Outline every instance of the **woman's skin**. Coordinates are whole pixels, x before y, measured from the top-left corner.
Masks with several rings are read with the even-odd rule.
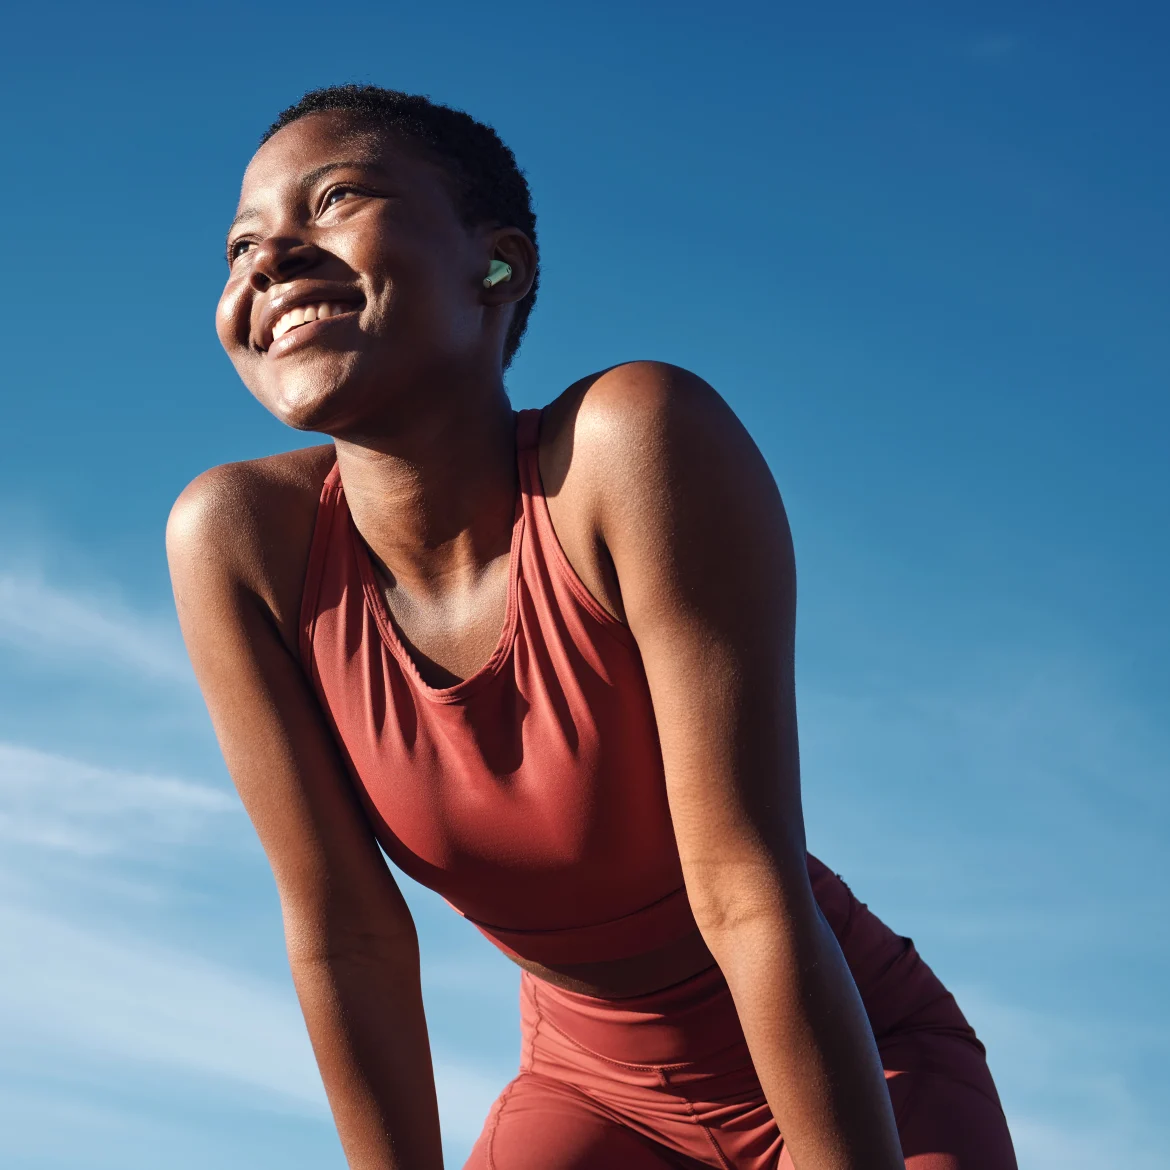
[[[502,381],[503,344],[513,310],[533,281],[535,249],[519,229],[464,223],[443,170],[396,137],[361,130],[343,113],[306,116],[277,133],[251,160],[228,244],[230,272],[217,315],[219,337],[246,385],[267,409],[291,426],[330,434],[335,444],[218,468],[200,477],[179,497],[168,530],[168,551],[183,632],[230,771],[270,860],[280,896],[292,974],[346,1154],[354,1170],[430,1170],[443,1164],[413,921],[367,822],[298,658],[299,607],[320,487],[336,453],[352,517],[376,561],[390,608],[427,683],[442,687],[475,673],[494,651],[504,621],[510,539],[517,489],[514,418]],[[900,1170],[904,1165],[872,1033],[842,954],[811,893],[805,863],[793,682],[795,579],[790,536],[778,491],[755,445],[717,394],[697,377],[673,367],[641,361],[617,367],[574,384],[545,410],[539,460],[555,530],[573,568],[600,603],[630,626],[641,651],[655,711],[673,824],[699,934],[647,957],[556,969],[526,965],[543,979],[595,995],[622,998],[672,985],[717,961],[728,981],[764,1092],[799,1170]],[[344,311],[272,341],[271,323],[289,304],[329,303]],[[487,290],[481,282],[493,257],[512,264],[512,280]],[[596,297],[622,274],[619,254],[594,274]]]

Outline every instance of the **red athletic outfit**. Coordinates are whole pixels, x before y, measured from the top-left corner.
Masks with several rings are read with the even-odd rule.
[[[667,803],[655,720],[638,648],[628,628],[604,611],[573,572],[555,536],[540,482],[537,443],[541,412],[525,410],[518,419],[519,496],[513,530],[506,619],[498,646],[482,670],[451,688],[433,689],[422,680],[393,627],[365,545],[351,521],[336,466],[323,484],[302,606],[302,655],[379,840],[401,869],[439,893],[505,952],[544,964],[596,962],[642,954],[694,932]],[[522,975],[522,1071],[497,1101],[468,1167],[504,1170],[637,1170],[671,1166],[769,1170],[790,1164],[750,1060],[726,983],[716,968],[648,997],[610,1001],[577,995]],[[857,902],[842,881],[810,856],[814,892],[846,955],[882,1052],[908,1163],[915,1170],[1009,1170],[1016,1163],[981,1046],[952,999],[914,950]]]

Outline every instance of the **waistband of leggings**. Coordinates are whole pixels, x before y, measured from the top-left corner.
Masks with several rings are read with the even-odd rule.
[[[521,979],[521,1021],[527,1036],[545,1037],[550,1029],[597,1056],[624,1063],[654,1065],[688,1063],[743,1044],[743,1034],[728,986],[719,967],[714,966],[680,983],[647,995],[617,1000],[602,999],[560,989],[525,972]]]

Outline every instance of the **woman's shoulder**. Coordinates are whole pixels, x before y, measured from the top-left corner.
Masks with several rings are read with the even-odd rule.
[[[295,646],[301,594],[322,485],[335,459],[332,443],[210,468],[190,483],[174,503],[167,526],[167,551],[177,588],[181,580],[213,593],[218,589],[244,589],[257,596],[271,612],[287,642]]]
[[[552,481],[550,495],[561,482],[567,487],[589,481],[609,492],[623,493],[629,480],[662,471],[702,450],[703,462],[738,459],[754,445],[731,408],[711,385],[692,371],[661,361],[643,360],[621,363],[578,380],[543,409],[541,452],[542,469]]]
[[[725,445],[732,452],[747,435],[738,419],[717,391],[697,373],[663,361],[637,360],[618,364],[576,381],[543,409],[542,446],[548,453],[542,456],[568,473],[570,462],[576,467],[595,466],[609,478],[618,463],[630,468],[669,455],[671,448],[686,447],[701,441],[713,453]]]
[[[716,391],[697,374],[666,362],[632,360],[576,381],[543,410],[539,456],[541,476],[552,524],[570,564],[595,598],[614,616],[624,616],[624,605],[609,549],[617,527],[666,528],[674,524],[678,483],[683,479],[694,480],[699,491],[713,464],[742,465],[751,443],[738,420]]]
[[[712,386],[694,372],[670,363],[654,360],[633,360],[616,364],[586,376],[573,383],[544,409],[546,428],[570,417],[576,422],[600,425],[622,422],[637,425],[661,416],[665,412],[710,408],[718,404],[726,411],[726,406]]]

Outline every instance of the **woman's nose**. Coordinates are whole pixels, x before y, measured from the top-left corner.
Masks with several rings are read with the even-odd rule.
[[[312,267],[319,259],[319,250],[315,245],[294,239],[278,237],[267,237],[256,246],[249,280],[256,291],[265,292],[271,285],[288,282]]]

